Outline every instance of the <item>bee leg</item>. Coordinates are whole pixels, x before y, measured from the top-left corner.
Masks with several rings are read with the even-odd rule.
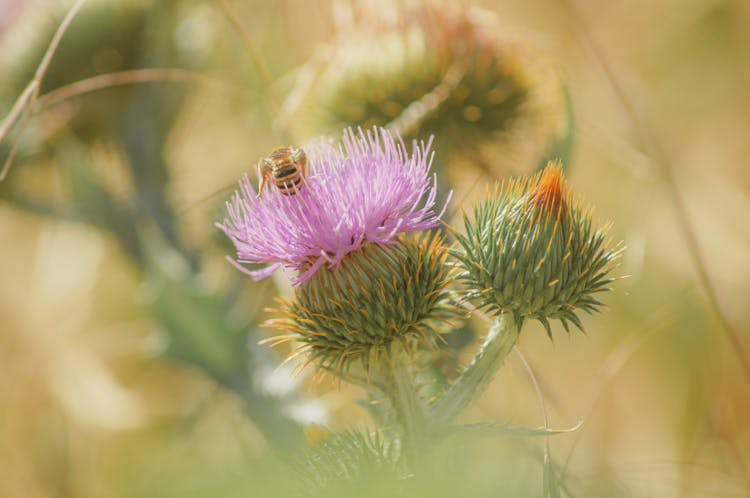
[[[258,198],[260,196],[265,186],[268,182],[269,178],[273,173],[273,162],[268,158],[266,158],[257,166],[261,177],[261,181],[259,187]]]
[[[264,174],[261,179],[259,186],[257,197],[259,199],[268,181],[268,175]]]

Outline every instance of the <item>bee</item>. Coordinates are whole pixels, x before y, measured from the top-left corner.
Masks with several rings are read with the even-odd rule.
[[[262,178],[260,183],[258,197],[261,193],[266,185],[271,179],[281,193],[285,195],[294,195],[301,187],[306,174],[307,164],[307,157],[305,153],[302,149],[296,149],[292,147],[278,147],[272,151],[270,155],[262,160],[261,169],[261,174]]]

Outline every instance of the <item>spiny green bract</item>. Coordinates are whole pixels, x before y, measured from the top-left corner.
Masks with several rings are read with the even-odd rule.
[[[520,325],[525,318],[538,319],[551,337],[550,320],[559,319],[568,332],[570,323],[583,330],[577,310],[593,313],[603,304],[593,294],[609,290],[608,286],[614,279],[608,275],[621,251],[611,247],[606,236],[606,229],[592,225],[591,210],[583,207],[580,201],[573,202],[562,177],[562,169],[559,163],[551,163],[543,172],[532,177],[512,181],[476,207],[473,219],[464,216],[466,234],[457,236],[461,247],[453,252],[463,269],[460,276],[469,286],[469,297],[496,314],[511,312]]]
[[[399,454],[395,445],[387,443],[378,433],[370,433],[352,430],[334,433],[329,437],[306,452],[296,465],[296,473],[304,487],[303,494],[315,496],[329,496],[330,492],[340,492],[347,490],[361,494],[363,486],[376,486],[382,491],[397,486],[399,478],[398,464]]]
[[[449,253],[439,237],[428,235],[402,236],[398,243],[390,245],[370,244],[344,258],[339,267],[334,269],[322,268],[309,280],[297,289],[295,301],[284,300],[280,309],[274,311],[282,316],[269,321],[269,326],[287,333],[269,340],[273,343],[298,342],[302,343],[292,355],[308,353],[308,363],[313,362],[325,370],[344,371],[354,360],[359,360],[366,369],[397,342],[409,349],[415,342],[433,347],[438,339],[442,324],[459,315],[447,287],[454,276],[453,268],[445,263]]]

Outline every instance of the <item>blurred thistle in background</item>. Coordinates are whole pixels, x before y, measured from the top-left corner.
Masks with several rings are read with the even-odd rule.
[[[374,2],[354,3],[339,16],[336,34],[331,43],[317,48],[316,55],[321,61],[316,68],[315,58],[298,77],[280,119],[294,122],[287,114],[298,106],[301,112],[293,116],[309,129],[326,132],[352,126],[385,126],[406,138],[435,136],[438,142],[449,146],[439,149],[437,165],[441,171],[446,161],[462,161],[466,166],[494,175],[530,172],[546,163],[546,156],[567,161],[573,138],[572,110],[563,84],[554,70],[521,36],[499,22],[495,13],[462,3],[411,1],[384,5]],[[299,99],[306,94],[310,101]],[[317,70],[315,77],[308,73]]]
[[[750,7],[737,0],[642,1],[601,5],[588,2],[436,1],[92,0],[0,1],[0,164],[0,228],[4,236],[0,258],[0,414],[0,496],[288,496],[302,492],[320,495],[531,496],[558,491],[563,496],[746,496],[750,487],[750,389],[746,361],[749,257],[747,145],[750,123],[740,109],[747,106]],[[409,479],[387,400],[359,387],[290,374],[291,367],[276,368],[284,352],[257,345],[267,319],[308,344],[335,371],[345,334],[321,345],[304,327],[340,312],[320,291],[343,275],[324,266],[296,292],[282,276],[253,283],[222,259],[234,248],[212,222],[225,216],[223,192],[278,145],[304,146],[312,136],[339,135],[344,127],[374,125],[425,141],[435,135],[438,206],[452,188],[456,193],[442,221],[458,228],[455,212],[473,205],[488,180],[542,169],[549,160],[562,159],[570,183],[599,211],[596,220],[614,219],[611,237],[630,246],[617,275],[628,274],[608,300],[610,312],[581,322],[588,334],[557,335],[554,322],[501,344],[504,353],[522,349],[529,359],[510,353],[497,380],[456,420],[507,420],[544,429],[479,424],[452,431],[427,459],[440,470],[433,480]],[[521,310],[535,300],[514,303],[501,298],[519,287],[486,279],[506,269],[491,251],[479,256],[483,267],[442,265],[454,235],[443,229],[447,242],[435,235],[398,238],[399,255],[433,270],[433,287],[418,292],[466,306],[451,277],[460,270],[474,304]],[[480,344],[466,343],[488,327],[476,311],[460,337],[436,333],[438,346],[418,341],[414,383],[427,401],[444,395]],[[457,258],[473,235],[484,241],[513,233],[484,198],[485,228],[458,232]],[[74,4],[81,7],[63,33],[40,80],[38,69],[55,32]],[[360,251],[388,261],[376,269],[394,271],[385,246],[369,245]],[[407,328],[379,339],[399,345],[421,336]],[[382,380],[382,372],[348,369],[346,380]],[[591,254],[606,265],[618,252],[592,228],[607,249]],[[366,264],[343,258],[338,270],[375,271]],[[572,427],[582,417],[586,425],[548,440],[552,426]],[[316,306],[325,318],[301,316]],[[262,313],[279,293],[283,304]],[[398,315],[406,307],[384,298]],[[593,278],[589,291],[607,283]],[[358,307],[351,321],[365,321]]]

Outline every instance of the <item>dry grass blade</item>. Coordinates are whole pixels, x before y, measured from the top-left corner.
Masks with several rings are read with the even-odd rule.
[[[29,103],[38,92],[38,85],[36,80],[32,80],[27,86],[15,102],[11,110],[0,126],[0,140],[1,142],[13,126],[24,116],[24,112],[29,109]]]
[[[58,88],[39,97],[34,106],[35,111],[52,106],[67,99],[106,88],[130,84],[153,82],[197,82],[221,87],[225,92],[241,95],[240,90],[225,82],[201,74],[196,72],[179,68],[148,68],[101,74],[93,77],[84,79]]]
[[[544,468],[543,477],[544,475],[544,495],[553,498],[560,496],[561,483],[557,479],[550,455],[549,446],[549,436],[545,436],[545,445],[543,454]],[[544,428],[549,430],[549,421],[548,414],[540,386],[535,374],[531,366],[519,348],[515,345],[514,349],[517,355],[524,367],[533,385],[541,412],[543,417]],[[575,427],[580,427],[582,422]]]
[[[233,25],[241,37],[254,63],[258,69],[261,77],[269,92],[271,109],[274,114],[278,114],[281,108],[280,103],[280,99],[276,93],[274,86],[273,78],[266,64],[262,54],[247,30],[243,25],[237,13],[227,0],[216,0],[219,6]]]
[[[286,96],[281,104],[280,109],[276,117],[276,124],[285,129],[289,129],[291,134],[294,130],[290,128],[294,125],[294,116],[304,104],[305,100],[311,93],[314,85],[320,76],[324,67],[334,56],[334,51],[331,45],[323,45],[316,50],[312,57],[295,71],[294,82],[290,91],[286,92]]]
[[[20,119],[19,132],[18,130],[17,138],[12,145],[7,157],[3,163],[2,168],[0,171],[0,182],[4,180],[8,173],[17,153],[20,140],[18,139],[24,132],[28,123],[28,118],[32,112],[32,107],[26,107],[21,114]]]
[[[531,381],[534,388],[538,403],[543,419],[544,429],[550,429],[548,414],[542,392],[536,376],[533,370],[518,346],[514,346],[514,350],[525,369]]]
[[[43,79],[63,36],[77,14],[87,0],[78,0],[70,9],[56,31],[32,79],[25,89],[15,102],[10,113],[5,119],[0,127],[0,142],[4,139],[8,132],[19,120],[24,121],[31,115],[30,109],[35,105]],[[17,141],[13,147],[0,172],[0,182],[6,177],[11,167],[17,148]]]
[[[216,189],[209,193],[195,200],[191,201],[186,205],[177,210],[180,216],[184,215],[205,204],[206,203],[218,198],[220,195],[227,194],[236,188],[236,184],[232,182],[232,184]]]

